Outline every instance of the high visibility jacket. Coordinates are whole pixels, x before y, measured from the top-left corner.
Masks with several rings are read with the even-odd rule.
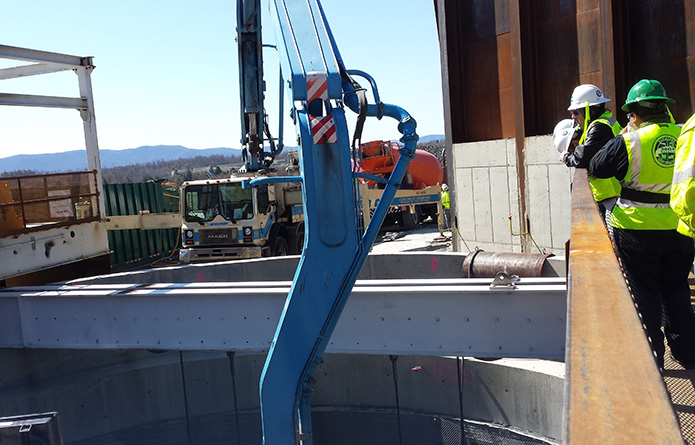
[[[694,228],[695,230],[695,113],[686,123],[683,127],[677,143],[676,156],[670,198],[670,205],[679,218],[678,232],[691,237],[695,237]]]
[[[624,133],[623,137],[627,151],[629,163],[626,175],[620,182],[622,187],[621,195],[612,211],[610,221],[612,226],[617,228],[643,230],[676,230],[679,219],[669,205],[670,192],[675,160],[677,140],[681,131],[679,126],[670,123],[648,124],[636,131]]]
[[[442,205],[445,209],[450,209],[449,192],[448,190],[443,190],[441,193],[441,197]]]
[[[609,198],[620,196],[621,187],[616,178],[595,178],[590,176],[589,179],[590,187],[592,191],[595,201],[599,202]],[[612,130],[615,137],[621,132],[621,126],[612,115],[610,111],[606,110],[599,118],[590,123],[580,139],[579,144],[581,144],[585,141],[590,128],[597,124],[601,124],[609,126]]]

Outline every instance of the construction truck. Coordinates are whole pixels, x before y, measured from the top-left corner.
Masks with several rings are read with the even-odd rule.
[[[213,261],[301,254],[304,238],[304,217],[300,182],[285,182],[274,184],[263,184],[257,187],[243,187],[252,180],[264,178],[278,178],[280,174],[299,179],[299,169],[296,151],[290,151],[284,167],[261,169],[254,172],[237,174],[225,179],[211,179],[185,182],[181,189],[182,247],[179,254],[180,260],[185,263],[200,261]]]
[[[237,174],[225,179],[210,179],[184,182],[181,188],[182,247],[178,258],[185,263],[301,254],[304,240],[304,216],[300,182],[284,182],[244,189],[245,183],[262,178],[296,177],[299,181],[299,172],[297,151],[290,151],[283,167],[262,169],[252,173]],[[431,215],[434,220],[439,212],[442,172],[441,163],[428,152],[416,149],[416,156],[411,162],[401,188],[396,193],[383,227],[400,226],[408,230],[416,228],[421,220]],[[375,176],[360,180],[363,227],[367,226],[383,192],[381,181],[386,181],[399,155],[399,143],[387,141],[374,141],[362,145],[360,172]]]
[[[443,167],[437,158],[429,152],[417,149],[398,191],[396,193],[382,226],[390,228],[396,226],[408,230],[417,229],[420,223],[429,217],[435,222],[442,213],[440,197],[443,178]],[[362,186],[360,193],[362,199],[363,215],[365,227],[368,223],[370,215],[380,200],[381,192],[387,182],[400,155],[401,145],[394,141],[373,141],[361,144],[357,157]]]

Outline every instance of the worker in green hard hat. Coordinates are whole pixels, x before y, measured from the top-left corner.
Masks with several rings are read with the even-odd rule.
[[[668,107],[675,101],[667,96],[660,81],[644,79],[636,83],[630,90],[622,110],[627,112],[629,125],[596,154],[590,163],[589,172],[596,177],[603,178],[616,177],[622,186],[620,196],[612,210],[610,221],[613,228],[613,241],[627,280],[656,354],[658,365],[663,368],[665,350],[662,330],[662,314],[666,336],[673,358],[687,369],[695,368],[695,316],[691,306],[688,279],[695,255],[694,240],[677,232],[679,218],[669,205],[677,142],[682,129],[675,122]]]

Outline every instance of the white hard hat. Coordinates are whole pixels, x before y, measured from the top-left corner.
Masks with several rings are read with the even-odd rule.
[[[554,138],[554,145],[558,152],[563,153],[568,149],[574,133],[576,127],[574,126],[576,125],[573,119],[564,119],[558,123],[555,127],[553,132]]]
[[[441,188],[443,189],[441,190],[447,191],[449,188],[447,184],[445,183],[443,183]]]
[[[582,109],[587,105],[592,106],[611,101],[605,97],[600,89],[594,85],[590,84],[584,84],[576,87],[573,92],[571,98],[571,103],[568,110],[573,110]]]

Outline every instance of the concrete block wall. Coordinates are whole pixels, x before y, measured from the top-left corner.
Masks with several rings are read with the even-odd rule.
[[[521,252],[520,221],[520,198],[517,176],[514,138],[471,143],[453,144],[454,185],[453,190],[459,232],[463,240],[459,244],[459,251],[469,251],[478,248],[489,251]],[[570,170],[558,161],[558,154],[552,143],[552,135],[527,138],[525,142],[526,179],[525,196],[529,217],[530,234],[538,247],[546,253],[564,255],[564,245],[570,235]],[[538,253],[532,241],[530,253]]]

